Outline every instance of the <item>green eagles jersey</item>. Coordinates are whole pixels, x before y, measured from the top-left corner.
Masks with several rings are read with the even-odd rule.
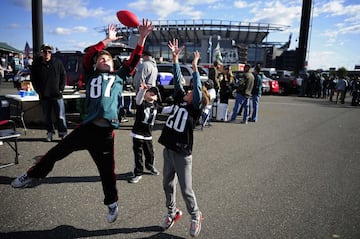
[[[123,87],[123,80],[119,76],[114,73],[98,73],[88,79],[86,87],[87,118],[85,119],[83,123],[88,123],[93,121],[97,119],[104,118],[108,120],[111,125],[115,128],[119,127],[118,111],[119,107],[119,100]]]

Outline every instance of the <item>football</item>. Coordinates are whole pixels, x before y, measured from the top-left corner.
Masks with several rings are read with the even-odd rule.
[[[138,27],[140,23],[138,18],[137,17],[134,13],[127,10],[121,10],[117,12],[117,17],[120,22],[124,25],[128,27]]]

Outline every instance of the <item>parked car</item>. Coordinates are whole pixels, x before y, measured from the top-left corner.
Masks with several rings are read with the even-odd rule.
[[[166,63],[162,64],[157,64],[158,72],[157,85],[158,87],[164,103],[171,103],[173,102],[173,98],[172,98],[174,90],[173,81],[173,64],[171,63]],[[192,65],[188,64],[180,64],[181,73],[184,78],[184,89],[186,89],[190,88],[192,80],[192,74],[193,72]],[[208,73],[206,69],[200,66],[198,66],[198,70],[200,75],[200,79],[203,83],[204,82],[208,80]]]
[[[279,93],[279,84],[277,80],[272,79],[268,77],[262,72],[260,72],[263,78],[263,93],[266,94],[275,94]]]
[[[83,71],[83,67],[82,60],[84,55],[85,54],[79,51],[57,51],[54,55],[57,59],[61,60],[65,68],[66,72],[66,85],[73,86],[77,86],[82,87],[77,84],[83,85],[82,84],[84,75]]]
[[[269,85],[270,87],[270,94],[278,94],[280,92],[280,88],[279,83],[277,80],[270,79]]]
[[[262,77],[262,93],[265,94],[270,94],[271,92],[271,88],[270,84],[272,80],[272,79],[269,78],[264,75],[265,74],[260,73]]]
[[[193,70],[191,64],[180,64],[181,73],[185,80],[185,82],[184,86],[190,86],[192,77]],[[158,72],[164,72],[173,73],[173,63],[165,63],[161,64],[157,64]],[[198,68],[200,76],[201,81],[207,81],[208,79],[208,77],[206,69],[200,66],[198,66]]]
[[[259,73],[263,76],[262,87],[262,92],[263,94],[267,94],[278,93],[279,89],[277,82],[266,76],[261,72]],[[234,89],[236,89],[238,85],[238,82],[241,78],[244,72],[242,71],[233,71],[234,79]]]
[[[297,93],[298,88],[297,81],[296,77],[291,76],[279,77],[281,76],[276,76],[275,75],[274,80],[278,81],[279,87],[279,94],[286,95],[290,94]]]

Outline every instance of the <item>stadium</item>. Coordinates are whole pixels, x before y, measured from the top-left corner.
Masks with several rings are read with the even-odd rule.
[[[167,46],[168,41],[174,38],[179,39],[181,45],[186,46],[182,59],[182,63],[189,63],[192,59],[192,51],[199,50],[201,54],[201,64],[211,64],[221,54],[223,63],[228,64],[248,63],[253,65],[259,64],[265,67],[274,67],[276,57],[280,55],[289,48],[291,37],[285,42],[268,42],[266,37],[273,32],[285,31],[289,26],[271,24],[259,23],[227,21],[223,20],[154,20],[153,23],[155,27],[154,30],[147,40],[145,48],[152,52],[153,56],[160,62],[165,62],[172,58]],[[110,50],[117,55],[127,55],[129,50],[134,48],[138,37],[138,32],[136,28],[129,28],[122,25],[118,25],[118,31],[123,37],[120,41],[109,46]],[[103,27],[96,28],[97,31],[106,32],[108,27]]]

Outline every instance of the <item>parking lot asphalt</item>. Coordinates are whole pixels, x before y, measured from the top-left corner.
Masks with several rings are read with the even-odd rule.
[[[359,125],[360,107],[350,107],[348,98],[346,105],[337,105],[322,99],[301,98],[294,96],[265,96],[260,100],[259,122],[241,125],[239,116],[235,123],[213,122],[211,127],[195,131],[193,162],[193,187],[204,218],[199,238],[344,238],[360,238],[360,129]],[[117,182],[120,209],[118,220],[110,225],[106,220],[107,209],[103,204],[102,186],[95,165],[86,151],[75,152],[56,164],[52,172],[38,184],[30,188],[14,189],[9,185],[12,180],[33,165],[36,159],[58,142],[45,142],[45,131],[38,127],[29,127],[25,136],[20,124],[18,130],[23,133],[19,139],[20,164],[0,169],[0,238],[68,239],[79,238],[189,238],[189,218],[179,189],[177,195],[177,205],[185,214],[170,230],[162,231],[160,227],[166,210],[161,176],[146,175],[136,184],[130,184],[126,181],[133,166],[132,141],[129,135],[133,121],[132,117],[115,132],[115,147]],[[157,168],[162,172],[162,146],[157,143],[164,121],[158,120],[153,133]],[[5,144],[0,147],[0,163],[12,162],[14,154]],[[13,89],[5,87],[3,82],[0,86],[0,96]]]

